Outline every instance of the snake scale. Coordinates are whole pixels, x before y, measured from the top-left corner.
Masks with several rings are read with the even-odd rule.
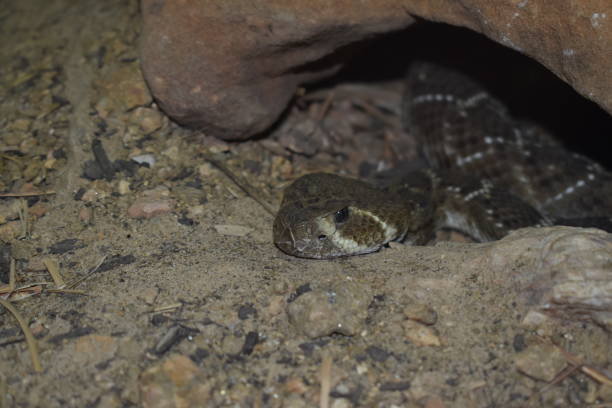
[[[384,186],[376,186],[364,181],[323,173],[310,174],[298,178],[285,190],[282,203],[273,225],[274,243],[284,252],[299,257],[323,259],[374,252],[392,240],[417,245],[425,245],[434,239],[436,229],[447,228],[458,230],[482,242],[499,239],[518,228],[533,226],[568,225],[594,227],[612,230],[612,174],[590,159],[567,150],[541,127],[513,118],[502,104],[475,81],[460,72],[431,63],[421,62],[412,64],[406,79],[402,111],[404,128],[417,139],[423,157],[430,168],[409,173]]]

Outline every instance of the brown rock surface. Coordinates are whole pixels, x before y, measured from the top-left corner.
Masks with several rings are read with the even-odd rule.
[[[580,229],[564,227],[553,227],[538,229],[523,229],[491,245],[484,251],[482,257],[475,258],[473,262],[491,271],[489,279],[512,286],[508,290],[516,290],[517,300],[534,310],[541,311],[558,317],[592,321],[612,331],[612,239],[612,235],[597,229]],[[520,274],[511,272],[513,262],[524,262],[532,266]]]
[[[355,336],[364,326],[364,322],[367,315],[367,308],[371,300],[370,289],[363,285],[349,281],[338,281],[327,289],[319,289],[303,294],[288,306],[289,319],[294,327],[310,338],[316,338],[338,333],[348,336]]]
[[[177,0],[142,0],[144,27],[141,50],[144,73],[152,92],[163,109],[178,122],[199,127],[208,133],[227,139],[244,139],[269,127],[280,115],[300,84],[322,78],[335,72],[346,59],[351,43],[410,25],[414,21],[413,16],[470,28],[502,44],[535,58],[586,97],[612,112],[612,84],[609,67],[612,63],[612,3],[606,0],[596,0],[588,2],[562,1],[553,4],[546,0],[506,0],[497,2],[440,0],[436,1],[378,0],[356,8],[351,1],[322,2],[248,1],[231,2],[231,6],[221,2],[187,4]]]
[[[280,115],[300,84],[327,76],[339,68],[346,45],[374,34],[400,28],[414,21],[395,0],[376,1],[376,7],[355,7],[351,1],[269,2],[238,1],[227,5],[222,2],[184,4],[179,1],[146,1],[142,2],[144,25],[142,48],[143,70],[150,87],[161,107],[172,117],[181,123],[200,127],[207,132],[228,139],[244,139],[269,127]],[[338,53],[337,58],[328,58],[334,52]]]

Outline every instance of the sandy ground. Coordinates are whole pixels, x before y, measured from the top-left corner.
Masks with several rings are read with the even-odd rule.
[[[136,1],[14,2],[2,11],[1,81],[2,191],[55,191],[54,195],[0,199],[0,235],[17,261],[17,288],[30,287],[35,294],[16,293],[10,298],[37,338],[43,371],[36,374],[22,333],[12,315],[0,309],[0,407],[252,406],[509,407],[536,406],[609,406],[612,402],[612,388],[603,384],[612,367],[609,332],[589,322],[549,319],[525,324],[528,307],[505,282],[505,274],[519,274],[534,266],[520,257],[510,257],[499,270],[485,262],[473,262],[488,254],[490,246],[448,241],[429,248],[395,245],[374,255],[326,261],[294,259],[278,251],[271,242],[272,216],[203,158],[205,154],[218,153],[228,167],[254,186],[270,203],[277,203],[283,187],[296,176],[311,169],[336,170],[348,163],[357,172],[358,152],[343,161],[327,151],[310,160],[287,153],[282,131],[267,140],[229,145],[172,123],[157,110],[139,77],[137,48],[139,17]],[[112,179],[82,176],[93,158],[91,144],[98,137],[111,160],[126,161]],[[44,260],[57,261],[61,275],[78,293],[39,291],[54,287]],[[573,356],[604,375],[598,378],[568,363]],[[124,164],[134,157],[144,155],[156,159],[151,167]],[[23,204],[29,208],[27,229],[17,210]],[[113,85],[124,80],[136,85],[127,91]],[[333,333],[320,322],[342,325]],[[156,213],[146,213],[145,204],[157,205]]]

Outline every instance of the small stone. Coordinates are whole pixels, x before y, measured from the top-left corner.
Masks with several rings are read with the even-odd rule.
[[[142,192],[142,197],[152,198],[154,199],[168,197],[170,193],[170,190],[166,187],[161,185],[152,189]]]
[[[250,318],[251,317],[256,317],[257,315],[257,309],[252,306],[254,305],[250,304],[246,304],[240,306],[237,313],[240,320],[246,320]]]
[[[177,163],[180,159],[180,151],[178,146],[174,145],[173,145],[162,151],[162,155],[166,156],[167,157],[172,161]]]
[[[57,163],[57,159],[56,159],[52,157],[47,159],[46,159],[44,163],[44,168],[48,170],[50,169],[54,169]]]
[[[35,257],[28,259],[27,269],[31,271],[46,271],[47,269],[46,264],[45,266],[44,261],[45,257],[39,256],[35,256]]]
[[[291,377],[286,381],[285,385],[285,389],[290,393],[301,395],[308,391],[308,387],[300,378],[296,377]]]
[[[131,115],[130,120],[133,123],[138,125],[144,134],[149,134],[161,128],[163,123],[163,118],[161,114],[158,110],[150,108],[140,107],[134,110]]]
[[[38,160],[32,160],[34,161],[30,161],[26,168],[23,171],[23,178],[26,180],[30,181],[34,179],[42,170],[43,166],[44,163]]]
[[[525,350],[517,354],[515,358],[515,363],[519,371],[528,376],[535,379],[548,382],[552,381],[556,376],[568,364],[560,350],[556,346],[545,344],[540,345],[532,345]]]
[[[96,190],[92,189],[88,189],[81,197],[81,201],[92,203],[90,202],[95,202],[98,200],[99,196],[98,192]]]
[[[25,132],[27,132],[30,128],[32,121],[29,119],[21,118],[13,121],[8,124],[6,128],[8,130],[17,130]]]
[[[62,254],[79,249],[84,248],[86,245],[80,240],[76,238],[68,238],[57,242],[49,246],[48,250],[50,254]]]
[[[130,184],[129,181],[123,179],[119,181],[118,186],[118,191],[120,195],[125,195],[131,192],[130,188]]]
[[[598,398],[602,400],[604,402],[612,402],[612,385],[610,385],[602,384],[598,392]]]
[[[530,310],[525,316],[521,322],[521,325],[530,328],[536,328],[551,320],[549,316],[541,312],[533,310]]]
[[[0,241],[10,241],[17,237],[20,233],[21,229],[20,225],[22,224],[18,221],[11,221],[0,226]]]
[[[188,214],[189,218],[195,218],[204,214],[205,209],[204,205],[196,205],[188,208]]]
[[[293,289],[288,280],[284,279],[285,278],[281,278],[275,282],[272,286],[272,290],[274,294],[279,295],[285,295]]]
[[[75,352],[81,354],[81,358],[92,364],[111,359],[115,354],[118,347],[117,342],[113,337],[104,335],[90,334],[78,338],[75,345]]]
[[[151,199],[144,197],[135,201],[128,209],[128,216],[135,218],[141,218],[148,219],[171,212],[175,206],[175,200],[169,199]]]
[[[228,335],[223,338],[221,348],[224,353],[230,355],[238,355],[241,351],[244,343],[244,339],[232,335]]]
[[[388,381],[390,382],[385,382],[380,385],[380,388],[379,386],[380,391],[404,391],[409,389],[411,385],[410,382],[406,381]]]
[[[155,287],[151,287],[143,289],[142,289],[137,296],[149,305],[152,305],[159,294],[159,289]]]
[[[335,283],[326,290],[320,289],[306,292],[289,304],[288,308],[289,320],[295,328],[311,339],[338,333],[349,336],[357,335],[362,329],[367,315],[367,309],[372,297],[368,287],[351,281],[341,281]]]
[[[107,393],[109,394],[102,395],[96,405],[97,408],[119,408],[123,406],[124,405],[121,400],[119,396],[113,393]]]
[[[335,399],[334,399],[331,405],[331,408],[349,408],[353,406],[350,402],[349,400],[342,398],[337,398]]]
[[[415,321],[411,320],[407,320],[402,323],[404,330],[405,337],[412,343],[418,346],[441,346],[441,342],[439,337],[434,329],[426,326]]]
[[[200,165],[199,165],[197,169],[199,175],[203,178],[207,178],[211,176],[215,170],[214,169],[212,165],[208,163],[204,163]]]
[[[35,203],[33,206],[29,207],[28,212],[31,216],[32,215],[37,218],[40,218],[48,212],[48,206],[43,203],[39,201],[39,202]]]
[[[87,207],[84,207],[79,210],[79,220],[84,223],[89,223],[93,217],[93,213],[92,209]]]
[[[0,201],[0,214],[5,217],[5,222],[9,220],[15,220],[19,218],[20,205],[20,201],[16,199],[6,199]]]
[[[112,194],[113,190],[112,186],[104,180],[96,180],[90,183],[90,188],[82,195],[81,200],[85,202],[95,202],[104,199],[108,197]]]
[[[265,310],[265,314],[268,319],[278,315],[282,312],[285,305],[285,296],[279,295],[274,296],[270,297],[270,301],[268,306]]]
[[[425,304],[416,301],[410,298],[406,307],[405,305],[403,312],[406,317],[411,320],[417,321],[426,325],[434,325],[437,320],[437,315],[436,311],[429,306]]]
[[[445,405],[442,399],[438,396],[429,396],[428,398],[427,396],[423,406],[425,408],[445,408]]]
[[[152,98],[144,81],[138,64],[128,64],[107,75],[99,84],[100,90],[100,94],[106,96],[99,99],[96,109],[102,117],[107,117],[112,112],[116,112],[121,113],[140,106],[148,105],[152,102]]]
[[[14,259],[19,260],[28,260],[34,257],[38,252],[35,245],[30,241],[19,240],[11,243],[11,255]],[[45,267],[43,270],[47,268]]]
[[[215,225],[214,227],[217,232],[222,235],[231,236],[242,237],[248,234],[254,230],[249,227],[237,225]]]
[[[365,350],[369,357],[373,360],[377,362],[384,362],[389,358],[391,354],[385,350],[379,347],[375,346],[369,346]]]
[[[48,331],[43,322],[39,321],[35,321],[34,323],[30,324],[30,326],[29,327],[32,333],[35,337],[39,337],[41,336]]]
[[[163,362],[147,368],[141,375],[139,380],[141,403],[144,408],[186,407],[197,406],[206,406],[211,394],[214,382],[206,379],[192,360],[188,357],[181,355],[171,355]]]
[[[156,161],[154,155],[150,154],[141,154],[143,155],[138,155],[131,158],[131,160],[132,160],[139,164],[148,164],[150,168],[154,166]]]
[[[611,328],[612,328],[612,311],[593,311],[592,314],[593,321],[600,325],[604,327]]]

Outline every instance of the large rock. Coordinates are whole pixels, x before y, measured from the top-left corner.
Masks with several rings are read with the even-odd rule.
[[[328,76],[339,69],[346,51],[342,47],[360,39],[408,25],[413,19],[400,6],[398,2],[390,0],[379,1],[364,14],[364,7],[355,7],[352,0],[324,1],[267,1],[197,2],[142,0],[144,23],[142,47],[143,71],[153,93],[162,108],[178,122],[199,127],[211,134],[228,139],[244,139],[269,127],[283,111],[299,84]],[[324,59],[336,51],[340,51],[338,57]]]
[[[493,2],[486,0],[383,0],[363,2],[358,6],[351,0],[324,1],[240,0],[229,2],[188,2],[177,0],[141,0],[144,23],[141,53],[144,73],[154,96],[165,111],[178,122],[200,128],[208,133],[227,139],[244,139],[269,127],[280,115],[300,84],[322,78],[336,72],[351,50],[350,44],[374,35],[411,25],[414,16],[471,28],[502,44],[535,58],[586,97],[612,112],[612,85],[609,68],[612,64],[612,3],[608,0],[577,1],[521,0],[501,0]]]
[[[516,293],[516,299],[519,304],[532,310],[568,319],[592,321],[612,332],[612,234],[596,229],[585,229],[559,226],[555,227],[536,229],[532,228],[519,230],[499,241],[483,245],[479,256],[473,258],[472,262],[463,265],[466,269],[475,268],[488,272],[482,276],[485,280],[507,286],[508,293]],[[516,268],[517,263],[527,267]]]

